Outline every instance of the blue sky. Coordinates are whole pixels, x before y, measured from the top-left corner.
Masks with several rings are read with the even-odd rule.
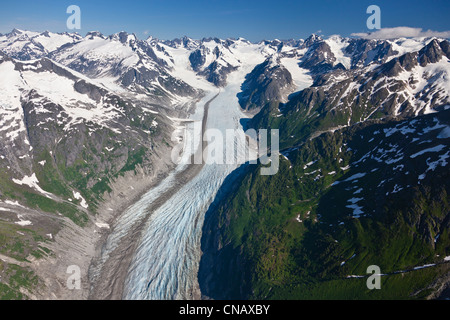
[[[243,37],[252,41],[267,39],[305,38],[312,33],[318,33],[326,36],[334,34],[348,36],[354,33],[368,32],[366,21],[369,16],[366,12],[367,7],[373,3],[381,8],[381,28],[388,28],[402,26],[420,28],[424,30],[443,31],[450,30],[450,0],[402,0],[398,1],[362,0],[322,0],[310,1],[288,0],[192,0],[94,1],[74,0],[67,1],[32,0],[4,1],[0,6],[0,33],[6,33],[15,28],[37,31],[49,30],[55,32],[71,31],[66,28],[66,21],[69,16],[65,11],[70,4],[78,5],[81,9],[81,30],[76,31],[83,35],[88,31],[97,30],[107,35],[124,30],[135,34],[142,39],[152,36],[162,39],[171,39],[186,35],[196,39],[213,36],[221,38],[234,37]]]

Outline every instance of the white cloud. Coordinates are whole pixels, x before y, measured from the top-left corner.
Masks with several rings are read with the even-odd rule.
[[[450,38],[450,31],[441,31],[443,32],[428,30],[424,32],[422,28],[402,27],[395,27],[393,28],[383,28],[373,32],[369,33],[352,33],[351,35],[356,37],[360,37],[366,39],[391,39],[405,37],[431,37],[446,38]]]

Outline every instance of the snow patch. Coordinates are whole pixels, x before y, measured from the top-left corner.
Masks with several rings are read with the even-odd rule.
[[[39,186],[39,182],[34,172],[31,176],[25,176],[22,180],[14,179],[13,177],[12,181],[17,184],[20,185],[26,185],[33,189],[34,189],[41,193],[45,195],[46,197],[51,198],[51,193],[49,193],[45,191]]]
[[[75,199],[80,200],[81,200],[80,206],[81,205],[83,208],[87,209],[88,207],[88,205],[86,201],[81,195],[79,192],[77,192],[73,191],[73,195]]]
[[[17,216],[19,220],[20,221],[15,222],[15,224],[17,224],[21,226],[27,226],[32,225],[32,222],[28,220],[23,220],[23,219],[22,215],[17,215]]]
[[[450,136],[450,126],[446,126],[438,135],[437,138],[442,139],[449,138]]]
[[[430,152],[438,152],[442,150],[447,147],[444,145],[437,145],[437,146],[425,149],[410,156],[411,158],[415,158],[420,155]]]
[[[304,165],[303,169],[306,169],[307,168],[316,162],[318,161],[316,160],[312,161],[311,161]]]
[[[109,224],[100,222],[96,222],[95,224],[98,228],[103,229],[110,229],[110,228]]]

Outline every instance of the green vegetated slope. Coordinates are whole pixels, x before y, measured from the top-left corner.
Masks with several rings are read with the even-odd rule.
[[[207,215],[203,232],[202,247],[204,254],[201,263],[199,276],[202,292],[207,296],[217,299],[398,299],[427,298],[435,289],[434,282],[449,276],[450,264],[443,259],[450,256],[449,214],[450,110],[401,121],[375,121],[357,124],[337,131],[325,133],[286,149],[291,132],[282,133],[281,140],[285,147],[280,158],[280,171],[274,176],[260,176],[260,166],[249,165],[234,185],[240,185],[212,206]],[[369,265],[379,265],[382,274],[380,290],[369,290],[366,285]],[[277,121],[284,121],[288,127],[290,118],[267,117],[264,122],[277,129]],[[419,267],[434,264],[425,268]]]
[[[53,241],[55,236],[65,223],[62,218],[68,218],[81,227],[96,215],[98,205],[103,201],[104,192],[111,192],[112,182],[128,172],[136,173],[138,167],[144,168],[149,172],[153,171],[152,161],[160,156],[152,149],[169,150],[169,146],[163,141],[169,137],[158,127],[153,126],[155,116],[125,102],[117,101],[122,107],[126,116],[120,119],[116,127],[103,127],[93,122],[77,124],[67,132],[63,124],[53,123],[38,125],[39,119],[33,119],[34,111],[27,121],[29,139],[32,147],[24,160],[11,152],[21,152],[17,146],[9,150],[7,144],[0,148],[1,153],[9,156],[0,158],[0,254],[10,257],[23,264],[19,265],[12,262],[2,262],[0,274],[0,299],[25,299],[29,297],[24,288],[32,292],[42,284],[27,264],[31,263],[30,258],[40,259],[52,254],[44,244]],[[34,174],[39,183],[41,191],[24,184],[20,184],[14,181]],[[31,222],[27,225],[18,225],[18,215]]]

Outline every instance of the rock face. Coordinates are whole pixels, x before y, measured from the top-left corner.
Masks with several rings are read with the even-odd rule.
[[[449,73],[448,58],[440,52],[440,58],[436,57],[435,50],[430,53],[425,53],[431,42],[419,51],[409,52],[381,64],[373,64],[366,67],[344,71],[340,70],[330,71],[324,74],[316,75],[313,86],[300,92],[287,103],[279,107],[281,112],[286,118],[277,119],[282,122],[284,130],[292,132],[308,124],[310,133],[311,128],[323,130],[328,130],[334,127],[347,126],[372,119],[391,118],[404,118],[441,110],[450,103],[450,94],[445,83]],[[448,41],[437,42],[438,48],[445,47]],[[421,61],[437,61],[426,65],[421,65]],[[252,121],[256,124],[260,120],[258,116]],[[292,139],[302,139],[297,136]]]
[[[388,58],[399,53],[393,49],[393,46],[391,42],[380,40],[375,40],[355,39],[350,41],[349,45],[345,49],[346,54],[352,57],[351,62],[352,68],[356,68],[365,66],[373,62],[382,63],[386,62]]]
[[[270,101],[286,101],[287,95],[294,91],[294,85],[292,77],[288,70],[280,64],[279,58],[273,57],[269,58],[263,63],[255,67],[253,71],[246,76],[246,80],[242,85],[241,91],[238,96],[241,107],[248,111],[256,112],[267,103]]]
[[[309,48],[302,61],[300,65],[303,68],[311,70],[314,73],[324,73],[329,71],[333,68],[333,64],[336,60],[333,54],[329,45],[326,42],[321,41],[317,42],[314,42]]]
[[[233,42],[232,40],[221,40],[216,38],[212,39],[204,39],[198,44],[196,49],[189,55],[189,59],[192,69],[205,78],[210,82],[219,87],[225,87],[227,75],[238,68],[239,62],[235,56],[230,52],[229,47]],[[192,46],[192,43],[189,42],[185,44],[185,47]]]
[[[197,49],[190,54],[189,59],[191,65],[193,70],[197,72],[199,72],[205,63],[206,61],[206,57],[203,55],[201,50],[199,49]]]
[[[440,61],[443,56],[450,57],[449,45],[449,41],[442,41],[440,42],[436,39],[434,39],[423,48],[419,52],[419,62],[422,67],[424,67],[428,64],[436,63]]]

